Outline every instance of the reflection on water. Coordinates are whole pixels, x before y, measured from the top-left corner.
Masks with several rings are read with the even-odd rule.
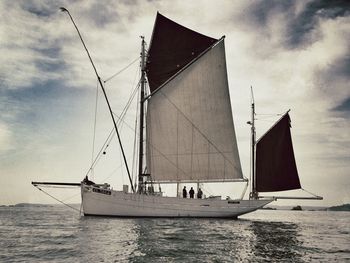
[[[81,217],[79,221],[79,227],[80,233],[78,234],[79,238],[79,251],[86,251],[86,262],[116,262],[127,261],[128,257],[137,249],[137,225],[135,225],[133,220],[129,219],[124,220],[122,219],[102,217]]]
[[[349,237],[350,229],[350,220],[347,212],[306,212],[284,211],[258,211],[237,220],[175,219],[125,219],[94,217],[82,217],[64,207],[56,207],[12,208],[0,208],[0,262],[184,262],[326,262],[330,261],[345,262],[350,262],[350,241]]]
[[[256,261],[263,262],[278,262],[282,261],[289,262],[302,262],[299,251],[302,244],[298,240],[298,226],[292,223],[272,222],[264,222],[245,220],[219,220],[185,219],[176,220],[166,219],[150,219],[148,220],[135,220],[135,224],[138,224],[137,231],[137,249],[140,253],[129,258],[133,262],[169,262],[173,261],[182,262],[188,261],[201,262],[226,262],[239,261],[252,262]]]
[[[195,257],[197,253],[203,246],[203,239],[202,235],[206,233],[203,229],[203,224],[194,224],[196,221],[190,220],[153,219],[141,220],[135,220],[135,222],[138,226],[138,236],[137,241],[138,251],[142,253],[138,255],[132,255],[130,259],[133,262],[163,262],[168,261],[171,259],[177,259],[179,262],[189,260]]]
[[[300,241],[298,241],[299,230],[297,225],[293,223],[273,222],[268,222],[252,221],[250,225],[251,230],[255,238],[253,250],[254,257],[257,261],[262,262],[264,261],[269,262],[273,261],[276,262],[284,261],[293,262],[300,262],[302,261],[300,252],[302,245]]]
[[[136,256],[130,258],[132,262],[170,262],[168,261],[186,262],[204,260],[204,262],[217,258],[218,250],[221,244],[228,240],[227,235],[220,231],[220,221],[188,219],[181,219],[177,220],[169,219],[150,219],[146,220],[139,220],[134,222],[139,224],[137,245],[139,251],[143,254]],[[217,228],[219,231],[212,231],[213,228]]]

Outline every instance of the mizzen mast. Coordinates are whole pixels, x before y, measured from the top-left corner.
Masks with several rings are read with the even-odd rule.
[[[250,121],[247,123],[251,125],[251,159],[252,183],[252,190],[250,194],[250,199],[258,199],[258,194],[256,190],[256,184],[255,155],[256,139],[255,120],[255,107],[254,96],[252,86],[251,88],[251,97],[252,95],[251,107],[252,111],[251,116],[251,121]]]

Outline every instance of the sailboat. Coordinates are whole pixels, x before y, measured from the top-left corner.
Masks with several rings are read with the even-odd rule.
[[[157,14],[148,51],[143,36],[141,46],[141,75],[139,127],[138,181],[135,185],[131,178],[118,130],[103,84],[88,53],[108,105],[121,148],[129,177],[130,185],[124,185],[122,191],[113,190],[109,184],[96,184],[87,178],[78,183],[31,182],[35,185],[73,185],[80,186],[83,212],[85,216],[145,217],[165,217],[176,218],[185,217],[208,218],[236,218],[241,215],[254,211],[277,199],[277,197],[261,197],[260,192],[274,192],[301,188],[294,155],[290,130],[290,118],[288,112],[264,135],[257,142],[255,138],[255,106],[252,102],[252,118],[250,122],[252,135],[252,189],[248,199],[234,199],[217,196],[186,198],[179,194],[181,184],[197,184],[197,193],[200,185],[204,188],[207,183],[220,183],[245,182],[248,186],[248,180],[243,176],[237,144],[230,99],[226,65],[224,37],[217,39],[209,37],[182,26],[159,13]],[[164,195],[160,188],[156,192],[155,185],[171,184],[177,187],[177,196],[169,197]],[[84,47],[88,51],[74,22],[67,9],[61,8],[69,15],[77,30]]]

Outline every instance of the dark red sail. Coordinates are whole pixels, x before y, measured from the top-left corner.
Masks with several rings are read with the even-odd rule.
[[[148,52],[146,71],[151,92],[155,90],[171,77],[179,71],[191,61],[217,41],[216,39],[208,37],[180,25],[158,13],[157,15],[153,31],[151,43]]]
[[[288,112],[259,140],[256,146],[256,190],[259,192],[269,192],[299,189],[301,188],[296,165],[293,148],[290,130],[290,118]]]

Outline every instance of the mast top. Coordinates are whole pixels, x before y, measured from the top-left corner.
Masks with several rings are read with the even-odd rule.
[[[253,89],[251,85],[250,89],[251,87],[251,104],[255,104],[254,97]]]

